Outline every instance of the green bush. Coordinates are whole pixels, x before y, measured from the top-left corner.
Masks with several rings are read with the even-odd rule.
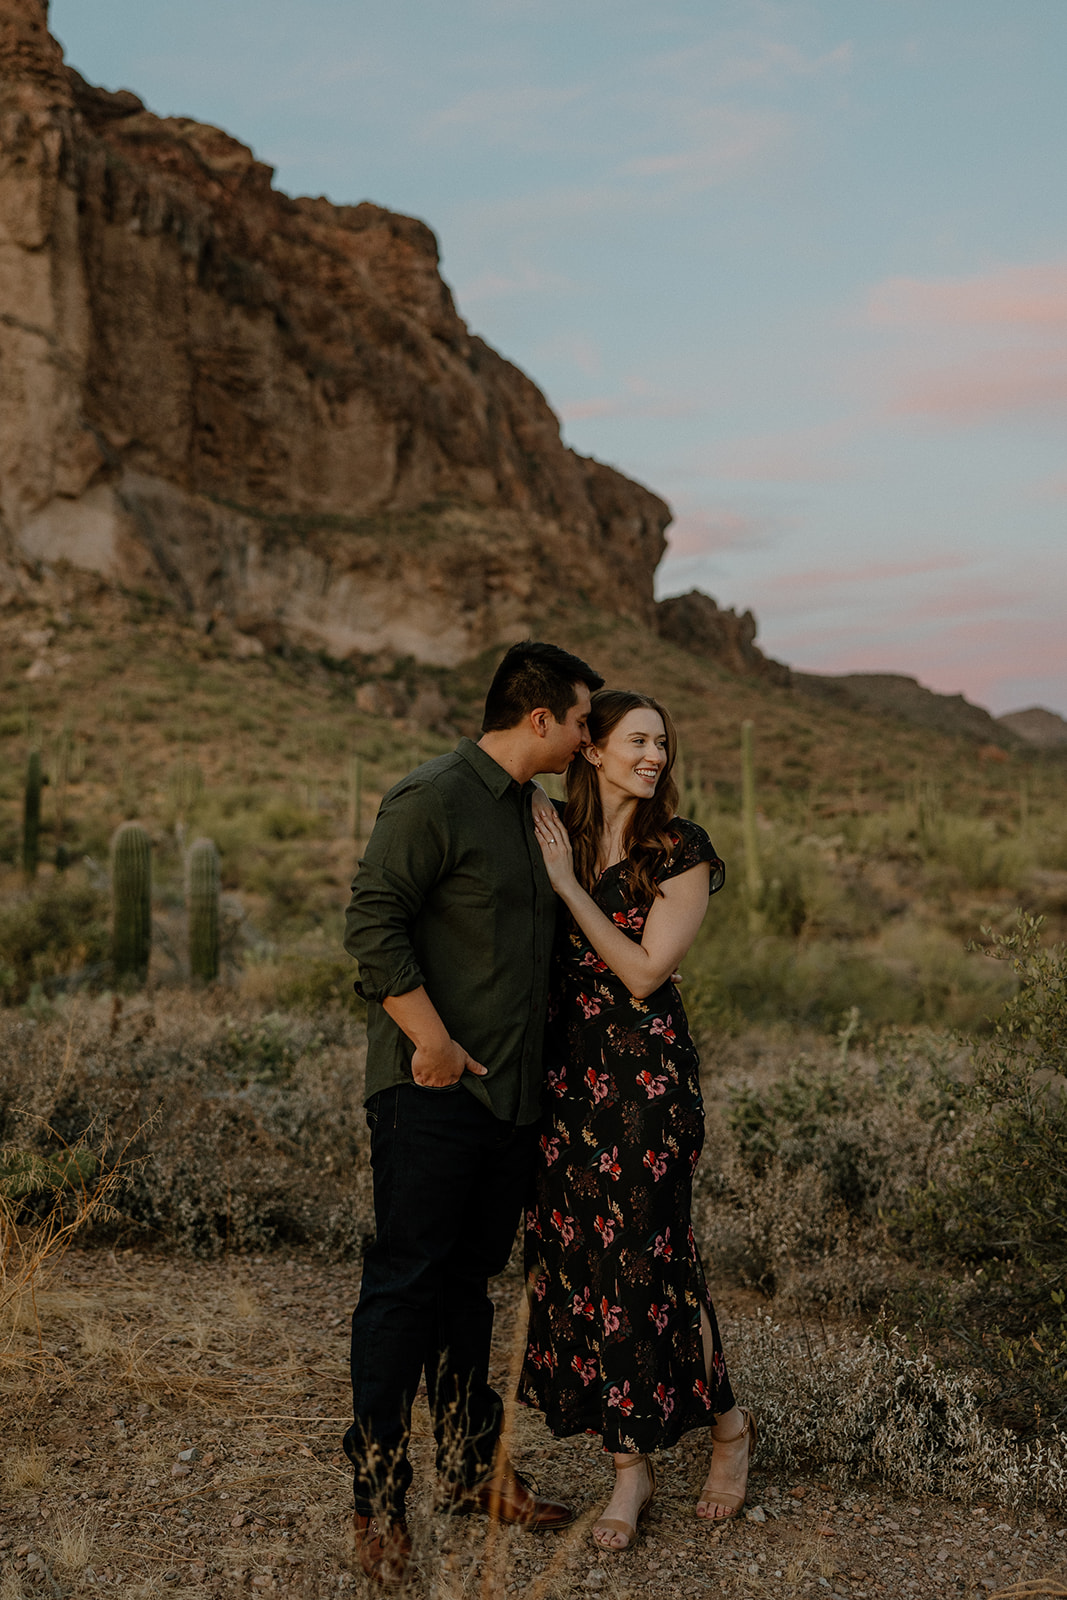
[[[83,973],[89,977],[100,977],[108,957],[110,944],[106,895],[69,873],[32,893],[24,893],[0,906],[0,1002],[8,1005],[26,1002],[35,984],[47,986],[59,979]]]
[[[973,1273],[967,1311],[974,1323],[974,1353],[988,1356],[1062,1415],[1067,1415],[1067,955],[1067,948],[1041,945],[1041,920],[1020,913],[1014,932],[989,937],[986,953],[1009,966],[1018,986],[995,1018],[992,1032],[971,1050],[972,1076],[959,1090],[976,1117],[976,1133],[960,1152],[954,1172],[915,1195],[909,1219],[916,1247],[934,1246],[943,1258],[963,1261]]]

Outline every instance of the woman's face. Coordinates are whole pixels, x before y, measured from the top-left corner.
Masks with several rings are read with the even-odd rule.
[[[597,769],[602,795],[605,799],[627,797],[643,800],[653,796],[668,759],[666,731],[661,716],[649,708],[639,707],[627,713],[599,745],[590,745],[584,753]]]

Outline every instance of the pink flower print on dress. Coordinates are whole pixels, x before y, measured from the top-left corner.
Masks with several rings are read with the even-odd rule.
[[[611,1386],[606,1404],[619,1408],[624,1416],[629,1416],[634,1408],[635,1402],[629,1396],[629,1381],[625,1380],[621,1389],[617,1386]]]
[[[674,1408],[675,1402],[674,1398],[675,1394],[674,1388],[667,1388],[661,1381],[654,1390],[654,1398],[660,1407],[665,1420],[670,1416]]]
[[[594,973],[598,975],[607,971],[607,964],[600,959],[595,952],[588,949],[579,964],[580,967],[589,969]]]
[[[657,1236],[653,1245],[653,1255],[668,1261],[672,1259],[673,1251],[670,1242],[670,1228],[668,1227],[661,1236]]]
[[[656,1330],[657,1334],[662,1335],[667,1325],[670,1310],[666,1304],[661,1305],[651,1304],[648,1314]]]
[[[568,1245],[573,1241],[575,1232],[573,1216],[564,1216],[557,1208],[551,1212],[551,1222],[559,1233],[564,1245]]]
[[[539,1142],[546,1166],[550,1166],[558,1157],[560,1152],[558,1136],[550,1138],[547,1134],[542,1134]]]
[[[594,1106],[606,1098],[609,1090],[609,1076],[606,1072],[598,1074],[592,1066],[585,1071],[584,1080],[592,1095]]]
[[[676,1038],[676,1033],[671,1029],[672,1018],[668,1015],[666,1018],[654,1017],[649,1026],[649,1031],[654,1034],[662,1036],[666,1042],[673,1042]]]
[[[625,912],[615,912],[612,916],[613,922],[620,927],[639,932],[643,929],[645,922],[645,915],[635,908],[631,908]]]
[[[655,1076],[646,1069],[638,1074],[637,1081],[644,1089],[650,1100],[665,1093],[667,1082],[667,1078],[663,1076]]]
[[[584,1019],[588,1020],[599,1015],[601,1009],[600,1000],[588,996],[580,992],[576,1001],[583,1011]]]
[[[539,1214],[536,1208],[531,1208],[526,1211],[525,1222],[526,1231],[538,1237],[542,1236],[539,1217]]]
[[[562,1097],[566,1091],[566,1066],[561,1066],[558,1071],[549,1070],[547,1074],[547,1082],[550,1089],[557,1098]]]
[[[605,1248],[613,1241],[615,1232],[612,1222],[602,1216],[598,1215],[595,1220],[594,1225],[595,1229],[601,1236]]]
[[[584,1360],[577,1355],[572,1358],[571,1367],[581,1378],[584,1386],[588,1386],[595,1378],[597,1374],[597,1364],[589,1357]]]
[[[667,1153],[663,1152],[658,1155],[651,1149],[645,1152],[643,1163],[653,1174],[654,1181],[658,1181],[666,1173],[668,1161]]]
[[[693,1391],[697,1398],[701,1400],[706,1410],[712,1410],[712,1398],[707,1385],[704,1379],[698,1377],[694,1382]]]
[[[606,1151],[601,1152],[599,1166],[600,1173],[608,1176],[617,1183],[622,1171],[618,1158],[618,1150],[617,1146],[612,1149],[610,1157]]]
[[[712,1372],[718,1384],[722,1383],[726,1374],[725,1361],[721,1350],[715,1349],[713,1352],[711,1364]]]
[[[580,1316],[590,1320],[595,1316],[595,1308],[591,1296],[590,1288],[586,1286],[581,1292],[574,1295],[572,1302],[572,1314],[576,1317]]]
[[[606,1297],[602,1297],[600,1306],[601,1318],[605,1334],[615,1333],[619,1329],[622,1312],[621,1306],[611,1306]]]

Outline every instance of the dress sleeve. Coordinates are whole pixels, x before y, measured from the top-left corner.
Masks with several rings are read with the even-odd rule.
[[[725,865],[719,857],[708,835],[702,827],[682,817],[676,817],[670,825],[670,833],[676,842],[669,858],[662,869],[655,876],[661,882],[685,872],[701,862],[708,862],[710,866],[709,894],[713,894],[722,888],[725,881]]]

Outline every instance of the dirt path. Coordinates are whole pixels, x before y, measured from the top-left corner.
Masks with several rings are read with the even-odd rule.
[[[0,1600],[96,1593],[128,1596],[363,1593],[364,1584],[348,1565],[343,1541],[350,1480],[338,1443],[347,1419],[347,1331],[356,1273],[295,1256],[201,1264],[137,1254],[73,1253],[39,1304],[40,1342],[31,1312],[16,1341],[33,1366],[0,1355],[0,1399],[4,1413],[0,1547]],[[1067,1525],[1062,1520],[925,1498],[913,1502],[885,1495],[869,1484],[849,1486],[754,1469],[747,1518],[713,1530],[695,1521],[691,1509],[705,1469],[704,1454],[686,1444],[660,1458],[661,1488],[634,1550],[613,1557],[589,1545],[588,1526],[607,1497],[611,1475],[594,1440],[554,1442],[533,1414],[517,1416],[512,1453],[545,1492],[574,1501],[583,1515],[577,1527],[553,1538],[494,1532],[482,1518],[448,1519],[432,1510],[432,1457],[420,1404],[413,1450],[418,1492],[411,1509],[416,1558],[408,1594],[430,1600],[664,1596],[835,1597],[840,1600],[949,1596],[988,1600],[995,1594],[1067,1596]],[[514,1357],[516,1283],[507,1281],[502,1295],[495,1377],[505,1386]],[[729,1300],[720,1309],[728,1338]]]

